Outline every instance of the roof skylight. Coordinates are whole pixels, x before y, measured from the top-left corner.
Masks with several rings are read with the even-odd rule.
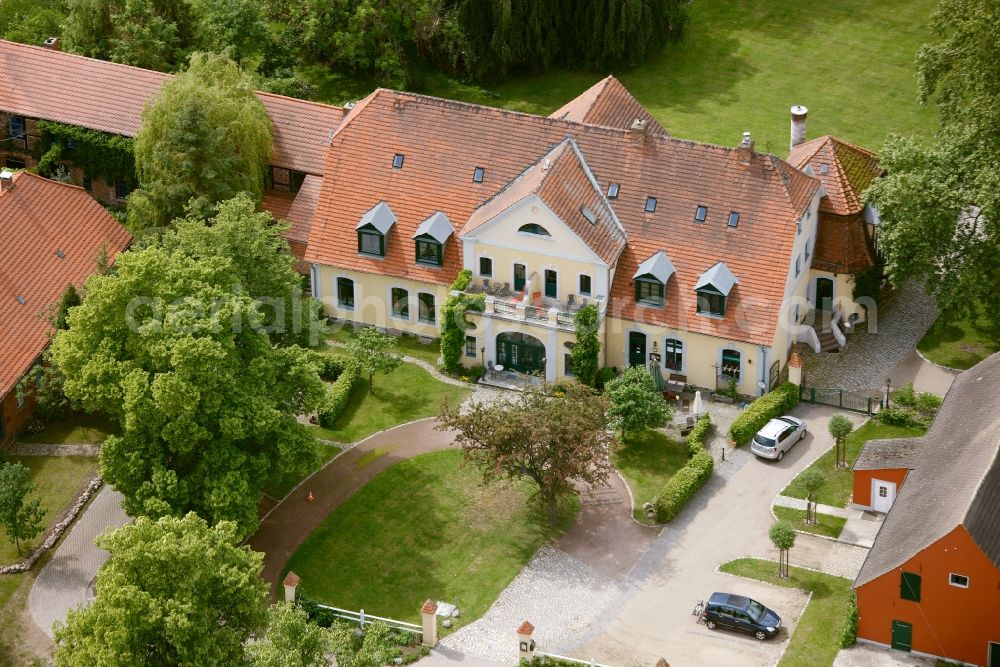
[[[647,213],[655,212],[657,203],[657,199],[653,197],[647,197],[644,209]]]
[[[474,171],[473,182],[478,183],[482,183],[484,178],[485,171],[483,167],[479,167],[477,166]]]
[[[396,169],[401,169],[403,166],[405,155],[398,153],[393,156],[392,167]]]
[[[737,227],[739,223],[740,217],[740,212],[731,211],[728,217],[728,221],[727,225],[730,227]]]
[[[696,207],[695,221],[699,223],[705,222],[707,215],[708,210],[706,206],[700,205]]]
[[[583,216],[586,220],[592,224],[596,224],[597,220],[596,214],[590,208],[586,206],[581,206],[581,212]]]
[[[828,174],[829,170],[829,164],[825,163],[821,163],[819,169],[820,174],[824,175]]]
[[[618,197],[619,189],[619,184],[613,182],[608,185],[607,197],[613,199]]]

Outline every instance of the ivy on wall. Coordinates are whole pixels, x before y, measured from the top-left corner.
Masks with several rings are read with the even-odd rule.
[[[38,173],[46,175],[54,171],[61,160],[69,160],[92,176],[98,176],[111,183],[123,178],[130,183],[135,183],[135,169],[132,139],[128,137],[50,121],[38,120],[37,127],[42,139],[42,152],[37,169]]]
[[[452,373],[457,372],[461,366],[461,358],[464,348],[466,330],[473,327],[465,318],[465,311],[470,310],[482,312],[485,306],[485,295],[456,294],[448,297],[441,308],[441,338],[440,342],[442,359],[445,370]],[[451,290],[461,292],[468,288],[472,274],[468,269],[463,269],[451,286]]]

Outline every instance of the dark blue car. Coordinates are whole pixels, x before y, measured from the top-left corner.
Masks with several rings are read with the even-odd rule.
[[[724,628],[749,633],[761,641],[777,635],[781,625],[781,619],[777,614],[760,603],[750,598],[733,594],[716,592],[711,595],[702,616],[708,629]]]

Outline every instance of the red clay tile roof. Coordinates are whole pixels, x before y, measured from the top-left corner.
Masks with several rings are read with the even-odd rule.
[[[46,318],[47,312],[71,282],[79,287],[96,268],[95,260],[105,243],[111,260],[131,242],[131,236],[83,189],[23,172],[14,175],[14,188],[0,191],[0,322],[0,398],[8,393],[48,345],[52,328]],[[19,303],[17,296],[24,298],[25,304]]]
[[[813,175],[821,181],[827,194],[820,202],[820,211],[841,215],[852,215],[863,210],[862,194],[884,171],[879,167],[877,155],[868,150],[827,135],[799,145],[792,150],[788,162],[798,169],[811,168]],[[822,173],[823,164],[827,165],[827,174]]]
[[[285,218],[292,226],[285,236],[293,241],[307,242],[312,222],[322,186],[323,180],[321,176],[307,175],[304,180]]]
[[[562,107],[553,112],[549,117],[583,123],[625,129],[629,128],[636,119],[647,121],[647,131],[658,134],[667,134],[662,126],[631,94],[614,76],[608,76],[598,82]]]
[[[566,139],[530,167],[494,197],[474,212],[460,232],[460,236],[465,236],[531,194],[535,194],[595,252],[604,262],[613,267],[626,244],[626,234],[613,210],[589,170],[573,139]],[[583,216],[582,207],[587,207],[597,220],[592,224]]]
[[[138,130],[144,105],[172,75],[12,42],[0,40],[0,109],[16,114],[59,122],[127,136],[134,136]],[[328,136],[339,124],[344,115],[342,108],[262,92],[258,94],[272,121],[274,146],[271,164],[311,174],[322,174]]]
[[[628,130],[596,126],[400,92],[379,89],[359,103],[336,132],[329,153],[305,260],[313,263],[448,285],[462,267],[460,243],[449,242],[445,247],[443,271],[415,264],[412,234],[421,221],[440,209],[457,225],[465,223],[480,206],[568,136],[573,137],[602,189],[610,182],[621,183],[618,198],[610,202],[630,238],[619,260],[611,295],[610,314],[758,344],[771,344],[775,330],[798,220],[821,184],[770,155],[755,154],[749,164],[742,164],[734,149],[646,134],[640,143],[633,140]],[[693,288],[700,274],[720,260],[725,262],[741,282],[730,297],[725,320],[696,316]],[[678,269],[666,288],[666,308],[635,308],[632,276],[640,262],[663,249]],[[381,199],[387,202],[398,217],[382,260],[358,256],[354,228],[361,216]],[[646,214],[643,210],[647,195],[659,198],[656,213]],[[706,223],[694,223],[695,208],[700,205],[709,207]],[[730,211],[741,212],[739,227],[729,229],[725,222]],[[484,183],[473,183],[472,174],[476,166],[485,167]],[[405,154],[403,169],[391,168],[394,153]]]
[[[287,220],[289,212],[296,197],[295,193],[270,190],[264,190],[261,207],[272,214],[273,218],[277,220]],[[285,234],[287,238],[292,239]]]

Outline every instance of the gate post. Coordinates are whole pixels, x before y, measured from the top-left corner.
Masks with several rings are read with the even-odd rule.
[[[839,406],[837,407],[843,408],[843,394],[844,390],[840,388],[838,398]]]
[[[532,637],[533,632],[535,628],[531,623],[525,620],[516,630],[519,642],[519,656],[520,660],[525,661],[529,663],[533,660],[535,647],[535,643]]]
[[[787,362],[788,374],[788,381],[801,387],[802,381],[802,369],[803,361],[801,355],[794,351]]]
[[[425,601],[420,611],[422,618],[422,645],[432,648],[437,645],[437,616],[436,618],[437,604],[433,600],[429,599]]]
[[[284,597],[287,602],[294,602],[296,598],[296,589],[300,582],[300,577],[292,571],[289,571],[283,581]]]

